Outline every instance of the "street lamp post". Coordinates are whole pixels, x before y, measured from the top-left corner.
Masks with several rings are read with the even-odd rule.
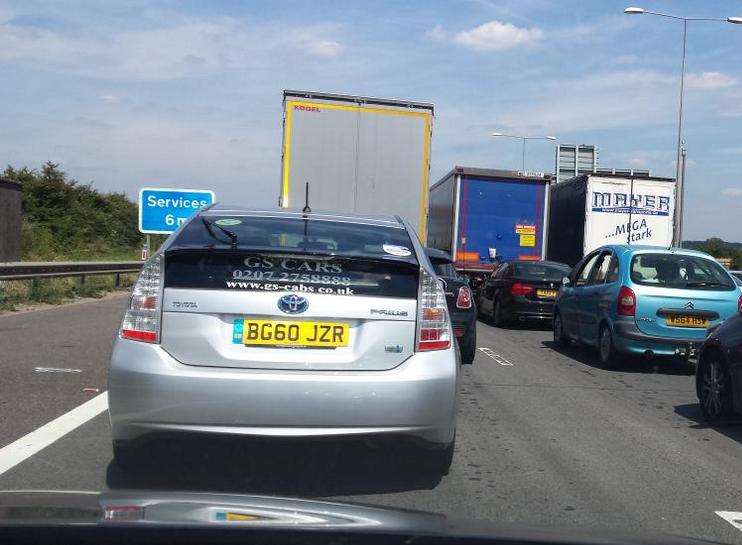
[[[521,170],[525,172],[526,140],[545,140],[556,141],[556,137],[552,136],[533,136],[517,135],[507,134],[496,132],[491,134],[492,137],[498,137],[513,138],[522,140],[522,168]]]
[[[676,197],[673,241],[673,245],[678,246],[682,245],[682,231],[684,200],[684,169],[680,164],[684,162],[685,150],[682,134],[683,122],[684,78],[685,74],[686,56],[687,21],[708,21],[727,22],[733,24],[742,24],[742,17],[713,18],[699,17],[685,17],[651,11],[638,7],[628,7],[624,9],[624,14],[638,15],[647,14],[683,21],[683,36],[681,69],[677,143],[676,156]]]

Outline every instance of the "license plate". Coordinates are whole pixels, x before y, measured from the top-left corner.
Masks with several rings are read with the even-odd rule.
[[[699,316],[676,314],[671,314],[666,316],[667,325],[677,327],[700,328],[708,328],[708,319]]]
[[[541,289],[537,289],[536,292],[537,297],[541,298],[545,298],[554,299],[556,298],[558,294],[558,290]]]
[[[290,321],[239,319],[234,321],[233,336],[233,342],[246,345],[267,346],[316,347],[326,347],[330,348],[348,346],[349,342],[349,324],[336,322]]]

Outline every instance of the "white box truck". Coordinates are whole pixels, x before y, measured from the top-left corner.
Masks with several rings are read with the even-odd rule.
[[[592,173],[580,175],[551,187],[547,252],[548,259],[574,265],[587,253],[600,246],[610,244],[629,244],[668,247],[672,245],[675,208],[675,193],[676,185],[674,179],[647,176],[635,177],[619,174]]]
[[[309,182],[309,203],[313,210],[399,215],[411,223],[422,241],[426,240],[427,207],[430,161],[430,145],[434,108],[432,104],[409,101],[312,92],[286,90],[283,94],[284,125],[281,181],[279,195],[279,207],[302,209],[305,203],[305,184]]]

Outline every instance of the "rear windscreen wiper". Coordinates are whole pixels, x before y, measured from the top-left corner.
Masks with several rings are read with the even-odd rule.
[[[698,281],[696,282],[687,282],[685,288],[703,287],[722,287],[727,285],[721,282],[713,281]]]
[[[233,231],[226,229],[215,223],[209,222],[206,218],[202,217],[202,220],[209,233],[215,240],[219,241],[218,237],[216,237],[214,233],[212,228],[215,227],[224,233],[230,240],[232,246],[237,246],[237,235]]]

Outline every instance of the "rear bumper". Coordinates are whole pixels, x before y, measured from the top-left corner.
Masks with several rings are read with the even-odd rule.
[[[114,346],[109,377],[109,410],[113,440],[130,440],[154,433],[193,432],[254,436],[305,437],[356,436],[394,434],[412,436],[430,443],[444,444],[452,441],[455,425],[459,361],[456,349],[416,354],[396,368],[386,371],[315,372],[198,367],[181,364],[157,345],[117,339]]]
[[[662,356],[694,355],[705,340],[691,339],[680,337],[659,337],[648,335],[640,331],[635,321],[626,321],[617,321],[613,323],[614,344],[620,352],[638,355],[642,355],[650,351],[654,354]]]
[[[550,300],[542,301],[530,300],[522,297],[513,298],[509,305],[505,307],[506,311],[512,318],[520,320],[551,320],[553,315],[554,301]]]

